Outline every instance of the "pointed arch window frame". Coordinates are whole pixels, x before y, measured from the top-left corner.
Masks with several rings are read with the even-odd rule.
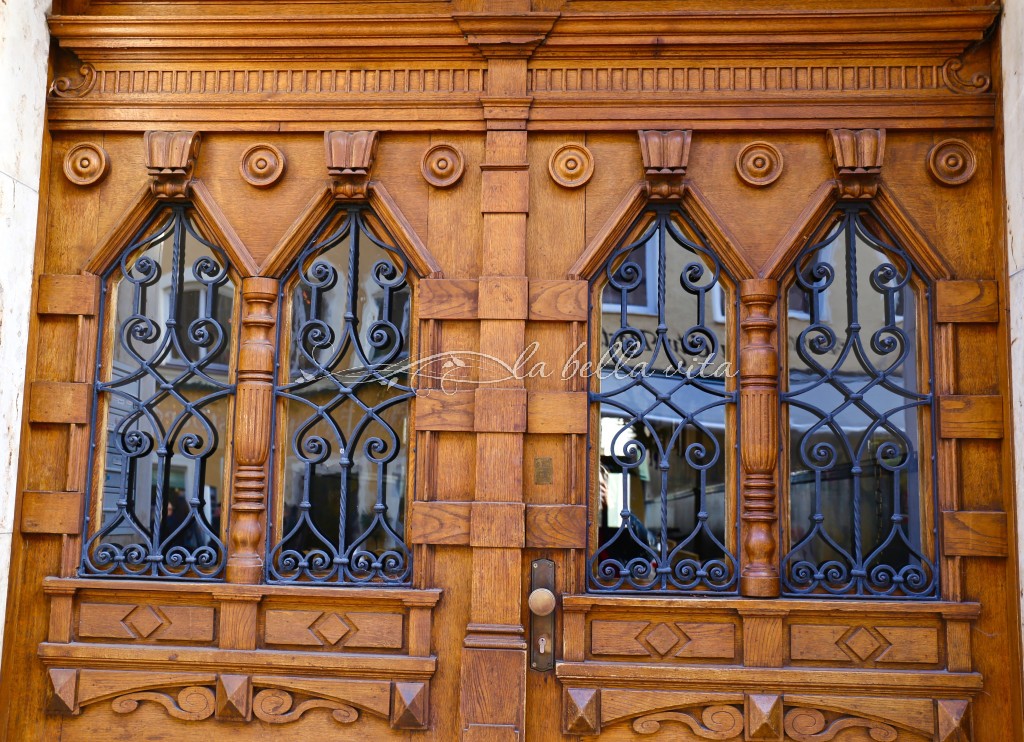
[[[308,203],[303,212],[258,269],[260,274],[279,282],[277,331],[275,345],[274,400],[272,404],[271,459],[268,465],[270,473],[266,504],[268,514],[264,531],[263,561],[264,578],[268,584],[313,585],[343,588],[374,587],[410,587],[414,581],[413,545],[408,541],[409,511],[417,485],[417,469],[415,457],[415,385],[411,396],[407,441],[408,456],[404,519],[405,533],[397,534],[408,551],[409,562],[400,579],[394,580],[365,579],[351,580],[332,567],[331,574],[339,573],[340,579],[323,578],[317,579],[303,578],[302,571],[290,578],[272,575],[275,544],[275,517],[283,507],[283,483],[279,472],[282,455],[277,446],[284,433],[279,408],[280,360],[286,353],[292,339],[284,340],[283,308],[292,271],[337,208],[365,209],[371,212],[384,234],[375,236],[378,246],[407,262],[410,297],[410,345],[419,341],[417,306],[418,285],[420,280],[444,278],[442,270],[381,181],[369,180],[363,197],[352,198],[338,197],[330,186],[322,187]],[[410,353],[419,349],[412,347]]]
[[[99,419],[107,404],[101,395],[106,393],[101,377],[109,361],[105,354],[116,330],[111,324],[114,294],[111,289],[117,267],[127,251],[136,249],[155,235],[151,233],[162,213],[168,210],[181,210],[181,219],[189,219],[185,212],[192,210],[196,238],[223,254],[225,279],[233,284],[235,294],[231,322],[231,337],[225,338],[225,344],[232,349],[231,362],[227,369],[228,381],[219,394],[229,399],[228,430],[233,430],[234,421],[235,366],[237,362],[239,336],[240,290],[242,279],[254,274],[258,268],[204,183],[197,178],[189,181],[188,198],[171,200],[157,197],[149,184],[141,188],[112,227],[91,252],[81,273],[97,277],[100,298],[95,326],[95,355],[90,382],[92,388],[89,421],[89,440],[83,509],[83,526],[80,538],[78,576],[118,580],[129,579],[181,582],[218,582],[224,580],[229,556],[229,545],[232,457],[230,437],[224,432],[225,489],[222,499],[223,518],[220,533],[215,536],[221,552],[214,569],[200,572],[187,562],[183,572],[173,573],[160,569],[158,559],[166,555],[148,553],[142,556],[151,568],[129,572],[116,568],[98,569],[89,555],[90,545],[104,529],[100,510],[102,506],[100,479],[103,468],[99,464],[107,434]]]
[[[595,327],[599,332],[601,312],[604,308],[602,276],[608,261],[617,250],[643,231],[642,221],[646,213],[678,211],[704,240],[706,247],[720,265],[731,297],[727,320],[731,333],[729,339],[737,372],[726,404],[731,420],[726,426],[726,434],[722,449],[732,456],[726,479],[726,523],[726,557],[732,560],[732,572],[720,589],[710,589],[699,580],[692,588],[673,585],[635,588],[625,576],[614,586],[595,584],[593,574],[600,544],[597,533],[598,494],[597,490],[594,436],[599,428],[599,403],[592,389],[587,393],[590,404],[589,426],[590,452],[586,469],[587,512],[586,591],[593,593],[662,596],[735,597],[739,594],[741,563],[740,427],[742,412],[740,408],[740,344],[739,283],[754,276],[754,272],[742,253],[735,247],[737,243],[698,188],[689,183],[684,184],[678,197],[666,200],[655,197],[650,181],[642,180],[633,185],[568,273],[571,280],[587,281],[589,285],[588,332],[591,362],[598,368],[599,343],[595,342]],[[714,312],[714,291],[710,287],[705,296],[704,315],[710,320]]]
[[[877,600],[942,600],[956,580],[955,570],[942,555],[940,514],[956,500],[954,479],[945,474],[945,462],[955,461],[954,443],[939,436],[939,397],[952,392],[952,337],[950,327],[938,322],[935,315],[935,284],[953,279],[952,270],[937,250],[927,240],[887,184],[881,180],[873,197],[862,199],[843,199],[838,194],[836,181],[830,180],[820,185],[801,214],[767,261],[762,273],[778,283],[778,315],[785,320],[779,323],[777,348],[779,352],[779,406],[780,464],[778,474],[778,553],[782,597],[814,599]],[[928,385],[927,452],[918,452],[918,460],[929,462],[922,470],[931,492],[927,502],[932,516],[922,535],[931,541],[927,560],[933,576],[921,594],[904,595],[890,590],[877,592],[812,590],[796,591],[787,586],[786,561],[793,548],[790,534],[789,429],[786,406],[789,345],[786,328],[791,316],[788,310],[789,279],[796,263],[831,216],[841,209],[868,211],[896,246],[904,252],[912,268],[912,276],[908,281],[920,290],[912,291],[917,305],[917,316],[926,320],[927,372],[917,376]],[[826,312],[821,318],[826,324],[832,319]]]

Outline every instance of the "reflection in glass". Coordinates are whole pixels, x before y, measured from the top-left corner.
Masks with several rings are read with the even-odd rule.
[[[407,466],[408,414],[412,394],[406,362],[409,356],[410,289],[407,280],[409,266],[373,213],[360,206],[340,206],[330,214],[304,249],[282,285],[282,324],[290,333],[279,342],[288,352],[279,362],[278,403],[281,478],[280,526],[276,528],[267,571],[270,581],[310,580],[318,582],[407,584],[411,573],[410,555],[403,539]]]
[[[112,312],[115,337],[99,342],[96,393],[97,427],[103,431],[94,444],[93,468],[100,464],[95,451],[102,450],[102,469],[90,477],[103,494],[90,516],[97,530],[84,544],[82,574],[199,579],[217,577],[223,569],[227,464],[224,444],[230,425],[231,398],[234,388],[228,381],[234,346],[232,328],[235,293],[224,252],[199,235],[189,206],[175,205],[159,209],[104,277],[101,328],[108,327],[107,312]]]
[[[928,469],[920,463],[921,438],[929,436],[933,399],[929,380],[932,366],[927,343],[922,342],[929,325],[929,298],[918,303],[915,296],[927,284],[909,257],[866,205],[852,205],[835,212],[799,256],[791,273],[792,289],[803,294],[809,317],[803,322],[789,317],[789,388],[781,395],[789,418],[790,494],[789,552],[783,562],[786,593],[862,596],[935,596],[938,579],[933,554],[934,511]]]
[[[660,206],[642,215],[629,234],[636,236],[615,249],[595,281],[603,285],[601,333],[603,358],[600,378],[591,379],[590,400],[600,406],[600,429],[591,435],[599,440],[597,543],[590,558],[590,590],[661,591],[736,591],[735,520],[727,475],[732,454],[726,430],[733,422],[736,400],[732,319],[716,322],[712,312],[725,271],[688,215],[670,206]],[[646,304],[649,287],[654,302]]]

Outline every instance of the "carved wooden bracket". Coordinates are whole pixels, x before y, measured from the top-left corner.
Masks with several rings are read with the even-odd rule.
[[[153,194],[157,199],[182,200],[189,198],[192,181],[192,175],[200,145],[200,133],[191,131],[147,131],[144,136],[146,167],[151,180],[150,185]]]
[[[347,132],[341,131],[327,131],[325,135],[326,158],[327,170],[332,182],[332,191],[335,199],[365,199],[367,194],[370,172],[375,158],[378,142],[378,132],[372,131]]]
[[[317,709],[326,709],[337,723],[354,723],[365,713],[388,719],[393,729],[424,730],[429,723],[428,684],[424,682],[251,675],[198,672],[176,672],[158,673],[138,671],[51,668],[48,672],[50,683],[48,711],[51,715],[73,716],[80,714],[83,706],[108,701],[118,714],[129,714],[145,703],[161,705],[169,716],[186,721],[200,721],[212,718],[249,723],[254,718],[270,724],[282,724],[296,721],[308,712]]]
[[[692,136],[692,130],[659,131],[641,130],[639,134],[641,153],[650,199],[657,200],[679,199],[683,196],[684,185]]]
[[[836,171],[838,194],[841,199],[870,199],[876,195],[884,155],[885,129],[834,129],[829,131],[828,140],[829,151]]]
[[[613,725],[628,725],[636,735],[691,733],[686,738],[780,742],[784,739],[799,742],[821,742],[835,738],[846,729],[859,729],[872,739],[896,740],[904,730],[915,736],[947,742],[967,742],[969,738],[969,701],[962,699],[935,699],[909,696],[889,699],[869,697],[780,693],[716,692],[681,689],[646,690],[614,687],[565,687],[563,691],[562,720],[564,733],[585,736],[598,735]]]

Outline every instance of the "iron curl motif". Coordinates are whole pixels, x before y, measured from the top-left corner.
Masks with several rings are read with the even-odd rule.
[[[291,318],[290,338],[279,337],[279,348],[290,347],[288,355],[280,354],[275,388],[277,436],[290,435],[290,443],[276,461],[283,469],[280,510],[283,514],[279,531],[272,530],[267,570],[270,582],[296,582],[405,585],[411,578],[411,556],[403,535],[408,409],[414,393],[408,381],[410,287],[407,280],[410,266],[391,236],[368,208],[357,203],[337,206],[315,232],[284,279],[280,297],[283,317],[288,304]]]
[[[103,412],[106,430],[94,435],[90,465],[90,497],[103,512],[94,534],[84,540],[81,574],[117,577],[207,580],[219,578],[224,568],[225,551],[219,519],[221,502],[212,499],[224,477],[210,462],[220,454],[220,441],[227,423],[227,401],[236,388],[226,380],[231,350],[234,295],[226,252],[199,234],[189,204],[177,204],[157,210],[104,276],[99,328],[107,327],[106,314],[115,314],[116,338],[99,337],[92,428],[98,430],[98,415]]]
[[[736,454],[726,438],[726,423],[738,405],[738,391],[727,382],[731,365],[736,359],[734,317],[714,319],[713,304],[724,296],[723,279],[733,281],[690,215],[675,205],[657,205],[641,215],[592,281],[603,289],[602,326],[590,335],[605,346],[599,378],[591,378],[590,402],[601,407],[601,427],[591,435],[602,451],[598,486],[601,502],[597,543],[591,543],[587,583],[590,591],[735,593],[739,582],[734,540],[736,520],[730,513],[726,458]],[[610,484],[618,476],[617,503],[612,506]],[[635,483],[641,483],[643,507],[639,508]],[[636,297],[646,295],[647,306],[637,309]]]
[[[922,439],[935,451],[934,415],[931,282],[867,204],[842,205],[828,218],[796,259],[792,272],[792,291],[803,293],[808,312],[804,327],[790,315],[790,379],[781,399],[789,414],[791,531],[792,547],[783,559],[783,587],[785,595],[872,598],[936,598],[939,578],[935,557],[935,461],[925,470],[918,452]]]

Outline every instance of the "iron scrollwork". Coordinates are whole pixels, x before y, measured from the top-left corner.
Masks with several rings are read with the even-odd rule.
[[[677,206],[659,205],[641,215],[622,244],[616,248],[593,281],[602,287],[602,333],[591,333],[594,340],[603,339],[602,377],[591,379],[590,401],[600,407],[600,431],[592,431],[592,445],[600,445],[598,541],[591,546],[587,581],[591,591],[735,593],[737,588],[736,519],[725,460],[736,454],[727,433],[737,414],[738,394],[730,370],[736,359],[735,311],[727,311],[725,282],[733,281],[690,216]]]
[[[793,289],[804,294],[809,314],[803,327],[791,317],[789,386],[780,399],[789,416],[791,548],[782,561],[784,594],[871,598],[928,598],[937,596],[939,577],[935,559],[935,463],[923,464],[919,451],[923,441],[935,451],[931,293],[929,281],[868,204],[843,205],[827,219],[797,258],[791,273]]]
[[[234,289],[225,252],[200,234],[188,204],[178,204],[158,209],[112,267],[104,274],[99,328],[107,327],[107,315],[114,314],[116,340],[98,343],[93,421],[94,437],[90,461],[91,513],[103,512],[95,533],[84,540],[81,574],[137,578],[217,579],[224,569],[225,549],[220,522],[225,465],[219,442],[226,430],[234,385],[227,383],[231,352]]]
[[[276,465],[281,466],[280,530],[271,529],[271,545],[267,569],[270,582],[408,585],[411,574],[411,555],[402,535],[407,462],[408,411],[413,394],[408,372],[410,297],[409,264],[389,234],[366,206],[349,204],[336,207],[310,239],[282,283],[282,316],[291,316],[278,329],[290,332],[290,338],[279,337],[279,347],[289,346],[289,353],[279,355],[275,396],[278,439],[288,435],[287,449],[279,452]]]

